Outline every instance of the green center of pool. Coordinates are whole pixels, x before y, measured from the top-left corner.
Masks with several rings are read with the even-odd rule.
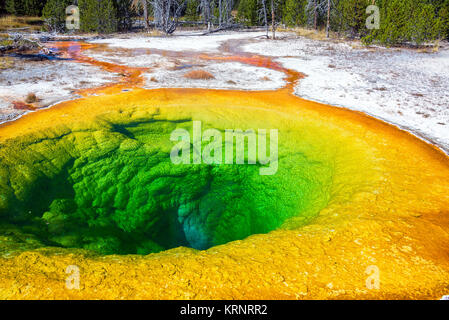
[[[288,218],[295,217],[297,223],[306,224],[329,202],[333,173],[332,162],[309,158],[300,150],[292,150],[282,139],[292,139],[287,132],[279,131],[279,168],[275,175],[265,176],[259,174],[260,165],[172,164],[169,154],[174,144],[169,135],[176,129],[192,130],[192,119],[170,120],[148,118],[137,121],[123,119],[119,121],[100,120],[89,128],[76,129],[61,127],[6,141],[0,148],[0,212],[3,229],[13,225],[26,234],[31,234],[46,246],[76,247],[92,250],[102,254],[147,254],[181,246],[204,249],[257,234],[266,233],[281,227]],[[205,129],[213,126],[205,122]]]

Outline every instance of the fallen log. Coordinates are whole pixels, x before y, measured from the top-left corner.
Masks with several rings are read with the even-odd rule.
[[[24,38],[22,35],[18,34],[16,35],[11,35],[10,44],[4,46],[0,46],[0,54],[10,54],[12,53],[17,54],[21,54],[25,53],[33,55],[39,57],[37,58],[41,58],[44,56],[51,56],[52,52],[47,48],[43,45],[40,42]]]
[[[207,31],[201,34],[202,35],[206,35],[222,31],[234,29],[241,29],[245,27],[239,24],[232,24],[230,25],[225,25],[215,29]]]

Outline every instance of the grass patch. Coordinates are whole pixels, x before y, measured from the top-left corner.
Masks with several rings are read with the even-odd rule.
[[[184,75],[185,78],[196,80],[208,80],[215,79],[215,77],[210,73],[206,71],[202,70],[192,70]]]
[[[9,29],[22,28],[28,28],[32,31],[36,31],[40,30],[43,25],[43,20],[39,17],[18,17],[11,15],[6,15],[8,16],[4,16],[0,17],[0,31],[5,31]]]
[[[149,37],[158,37],[167,36],[164,33],[159,30],[155,29],[151,29],[151,30],[143,32],[143,35]]]
[[[298,36],[302,36],[313,40],[326,40],[326,32],[323,30],[318,30],[303,28],[295,28],[295,32]]]
[[[3,70],[11,68],[14,66],[14,62],[13,58],[9,57],[0,57],[0,70]]]
[[[325,29],[320,29],[318,30],[300,27],[296,27],[294,28],[279,28],[278,27],[277,32],[294,32],[296,35],[308,38],[308,39],[317,40],[326,40],[330,39],[326,37],[326,34]],[[336,34],[334,32],[330,32],[330,38],[336,38]]]
[[[3,39],[5,40],[0,40],[0,46],[9,46],[13,44],[14,42],[13,40],[9,39]]]

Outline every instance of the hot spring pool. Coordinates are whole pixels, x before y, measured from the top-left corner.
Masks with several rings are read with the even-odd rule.
[[[397,284],[416,285],[406,270],[415,270],[414,278],[425,274],[430,282],[447,284],[449,265],[447,259],[442,259],[448,247],[447,221],[449,168],[447,157],[408,134],[363,115],[304,101],[284,93],[216,91],[181,89],[141,90],[83,99],[31,114],[0,128],[0,252],[3,258],[0,273],[5,284],[15,278],[11,274],[25,268],[34,276],[32,288],[45,279],[58,296],[78,297],[79,292],[66,292],[58,283],[67,265],[79,265],[85,272],[83,297],[116,297],[124,295],[120,280],[136,284],[141,290],[128,293],[126,297],[174,298],[192,294],[197,298],[207,298],[212,286],[215,297],[287,297],[293,294],[321,297],[338,288],[352,294],[362,286],[366,266],[374,264],[392,276],[385,281],[385,295],[398,294]],[[259,175],[260,164],[173,164],[169,156],[174,144],[169,135],[176,129],[184,129],[191,133],[193,121],[201,121],[204,129],[212,128],[223,131],[229,128],[278,130],[278,171],[273,175]],[[107,270],[108,278],[100,277],[98,270]],[[401,252],[401,248],[409,246],[413,253]],[[361,290],[361,295],[379,294]],[[431,242],[426,236],[430,231],[434,235]],[[11,296],[10,288],[0,294]],[[436,230],[434,225],[445,225]]]

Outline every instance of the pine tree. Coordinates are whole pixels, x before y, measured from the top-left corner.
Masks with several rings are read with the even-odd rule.
[[[109,33],[117,31],[116,9],[112,0],[79,0],[78,4],[80,11],[80,25],[81,31],[86,32],[92,32]]]
[[[365,26],[367,16],[366,13],[366,9],[371,3],[372,5],[372,0],[345,0],[339,2],[337,8],[341,15],[337,18],[339,26],[340,31],[349,31],[352,37],[368,31]]]
[[[133,10],[131,6],[132,2],[132,0],[114,0],[114,4],[117,15],[116,20],[117,18],[117,29],[120,31],[130,30],[132,28],[132,24]]]
[[[22,15],[29,16],[40,16],[43,8],[45,4],[45,1],[39,0],[7,0],[2,2],[4,3],[7,13],[20,16]]]
[[[305,10],[306,4],[306,0],[286,0],[282,11],[283,19],[286,25],[293,27],[294,26],[303,25],[306,23]]]
[[[407,42],[412,42],[416,44],[420,44],[426,41],[434,40],[441,35],[443,27],[442,20],[437,16],[435,8],[432,4],[428,4],[425,0],[391,0],[387,1],[382,1],[382,5],[380,9],[381,19],[380,29],[376,30],[372,30],[369,34],[362,39],[366,44],[375,41],[388,45],[394,45]]]
[[[424,4],[419,7],[415,15],[413,20],[415,24],[411,26],[410,35],[410,40],[415,43],[418,44],[424,43],[426,41],[433,40],[437,39],[442,32],[442,23],[441,19],[437,17],[435,11],[435,7],[430,4]]]
[[[25,9],[25,0],[6,0],[5,7],[6,5],[6,11],[10,14],[19,16],[24,15],[26,14]]]
[[[86,32],[93,32],[97,31],[99,27],[98,10],[98,2],[101,0],[78,0],[78,4],[80,12],[80,25],[81,31]]]
[[[42,10],[45,4],[45,1],[39,0],[24,0],[24,11],[25,15],[30,16],[39,16],[42,14]]]
[[[441,29],[442,35],[441,33],[442,38],[445,38],[449,40],[449,0],[445,0],[445,1],[441,3],[438,9],[438,14],[441,20],[442,26],[441,25]]]
[[[66,8],[75,2],[72,0],[48,0],[42,11],[42,16],[45,22],[46,27],[51,31],[56,31],[61,32],[65,31],[66,15]]]
[[[249,26],[253,26],[258,24],[259,20],[258,14],[257,13],[259,9],[258,2],[258,0],[240,0],[240,2],[238,6],[238,19],[242,22]]]
[[[113,0],[100,0],[99,3],[99,12],[98,10],[99,26],[96,32],[105,33],[111,33],[117,31],[117,13],[114,4]]]
[[[200,1],[198,0],[189,0],[187,3],[185,16],[187,20],[195,21],[199,20],[199,13]]]

